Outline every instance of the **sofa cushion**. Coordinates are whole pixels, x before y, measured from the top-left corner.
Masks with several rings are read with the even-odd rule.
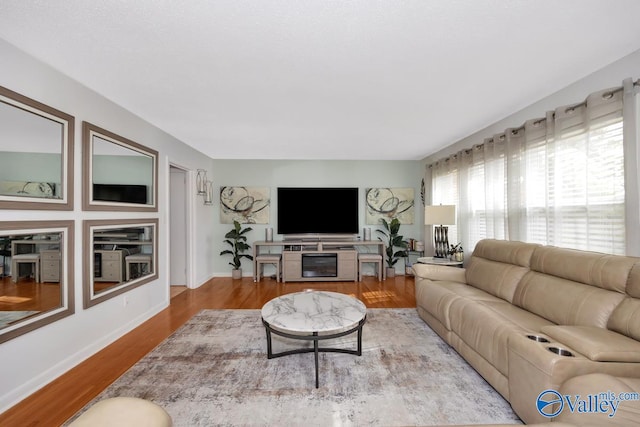
[[[634,340],[618,333],[597,327],[581,326],[566,326],[556,325],[543,327],[542,332],[557,341],[577,351],[592,361],[605,362],[640,362],[640,342]]]
[[[638,261],[637,258],[613,255],[548,246],[535,248],[531,260],[531,270],[569,280],[617,292],[624,293],[631,270]]]
[[[473,256],[506,264],[510,264],[519,266],[529,268],[532,255],[535,249],[541,246],[538,244],[526,243],[514,241],[510,241],[491,239],[484,239],[477,243],[473,252]]]
[[[640,300],[632,298],[625,298],[614,310],[609,320],[607,327],[609,329],[630,337],[640,342]]]
[[[505,304],[504,300],[499,303],[495,303],[491,301],[482,301],[483,305],[487,306],[504,317],[507,322],[515,324],[519,328],[529,333],[533,332],[537,333],[541,331],[543,327],[553,325],[553,323],[539,316],[511,304]]]
[[[479,257],[474,256],[470,259],[466,269],[466,278],[468,284],[511,303],[518,284],[528,270],[527,268],[484,259]]]
[[[506,301],[497,299],[493,300],[474,301],[468,299],[454,301],[451,305],[450,313],[451,321],[451,330],[466,343],[504,375],[508,376],[508,341],[511,335],[515,333],[524,335],[528,332],[540,330],[543,326],[550,325],[548,321],[514,306]]]
[[[634,266],[630,272],[626,287],[626,291],[628,295],[634,298],[640,298],[640,259]]]
[[[483,290],[508,302],[512,302],[515,290],[520,280],[529,269],[529,261],[534,250],[538,245],[519,242],[502,241],[487,239],[478,243],[475,248],[466,268],[466,282],[470,285]]]
[[[416,281],[416,304],[441,322],[447,330],[451,330],[450,317],[449,311],[452,302],[458,299],[483,300],[501,300],[479,289],[461,283],[449,281],[433,281],[428,279],[424,279],[419,277]]]
[[[613,311],[624,298],[623,294],[580,283],[543,273],[530,271],[523,278],[516,291],[513,301],[515,305],[545,318],[556,324],[576,326],[595,326],[605,329],[610,316]]]
[[[465,343],[495,368],[504,376],[508,376],[508,349],[507,345],[509,333],[519,328],[507,321],[504,317],[478,302],[457,300],[452,304],[451,313],[451,330]],[[506,301],[502,301],[502,304],[509,305]]]

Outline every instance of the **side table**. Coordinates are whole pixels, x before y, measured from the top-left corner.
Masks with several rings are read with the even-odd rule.
[[[417,259],[418,264],[419,263],[425,264],[438,265],[456,267],[463,268],[463,261],[454,261],[447,258],[423,257]]]

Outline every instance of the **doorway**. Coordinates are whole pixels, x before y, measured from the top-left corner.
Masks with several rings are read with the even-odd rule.
[[[188,275],[189,261],[188,263],[189,247],[188,241],[189,237],[188,226],[188,194],[191,194],[187,191],[188,181],[188,171],[177,166],[170,164],[169,169],[170,184],[169,189],[169,269],[170,299],[187,289],[189,285]]]

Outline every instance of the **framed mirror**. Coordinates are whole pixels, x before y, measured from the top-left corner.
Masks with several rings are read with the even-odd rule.
[[[84,307],[88,308],[158,278],[157,267],[157,239],[158,219],[143,219],[139,220],[84,220],[84,276],[83,293]]]
[[[73,221],[29,221],[7,222],[2,221],[0,227],[0,343],[16,337],[70,315],[74,314],[73,270]]]
[[[83,206],[84,210],[138,211],[157,212],[157,183],[158,155],[156,151],[84,121],[83,124]]]
[[[0,209],[30,209],[73,210],[73,154],[74,120],[72,116],[0,86]]]

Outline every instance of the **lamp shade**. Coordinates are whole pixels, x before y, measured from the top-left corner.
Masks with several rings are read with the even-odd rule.
[[[455,205],[434,205],[430,206],[426,206],[425,209],[425,216],[424,214],[425,225],[455,225]]]

